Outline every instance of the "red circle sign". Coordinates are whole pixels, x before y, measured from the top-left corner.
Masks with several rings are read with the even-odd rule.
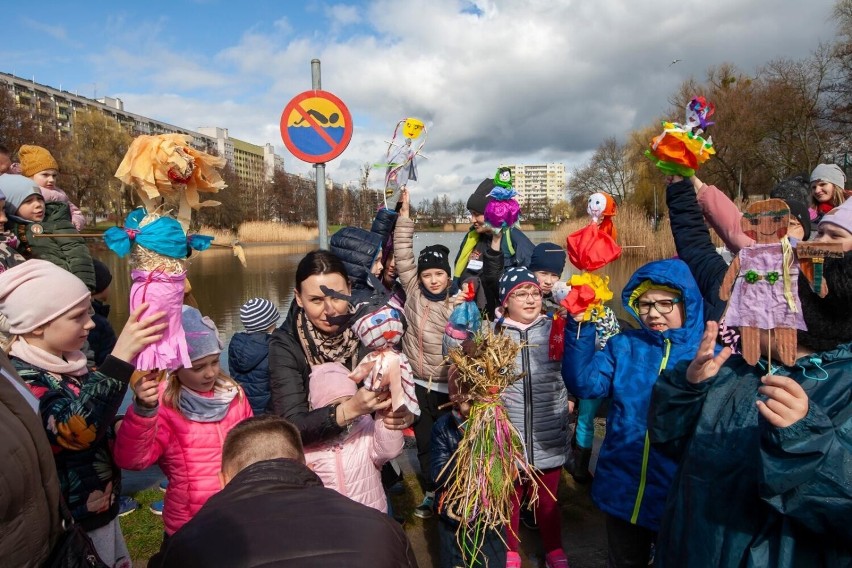
[[[349,144],[353,131],[353,126],[350,112],[340,99],[328,92],[320,90],[310,90],[295,96],[285,107],[280,120],[280,129],[283,142],[289,151],[297,158],[310,163],[323,163],[333,159],[341,154]]]

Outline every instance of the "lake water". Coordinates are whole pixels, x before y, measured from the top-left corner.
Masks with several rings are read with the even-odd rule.
[[[305,243],[243,246],[248,266],[244,268],[228,248],[212,248],[199,254],[189,265],[189,277],[195,297],[202,312],[213,319],[226,341],[236,332],[242,331],[238,308],[251,297],[264,297],[276,304],[283,315],[292,301],[296,267],[304,254],[316,248],[316,243]],[[129,296],[130,276],[126,258],[122,260],[108,250],[92,251],[95,256],[107,264],[113,274],[110,300],[111,308],[110,319],[118,334],[128,316],[127,300]],[[620,303],[620,293],[630,276],[644,261],[632,258],[622,258],[604,268],[601,273],[611,277],[610,287],[616,294],[611,306],[621,318],[625,315]],[[443,244],[451,250],[451,263],[457,253],[464,236],[461,232],[423,232],[414,234],[415,257],[423,247],[433,244]],[[549,231],[534,231],[526,233],[535,244],[552,239]],[[566,278],[576,270],[569,263],[563,276]],[[225,356],[222,361],[226,366]]]

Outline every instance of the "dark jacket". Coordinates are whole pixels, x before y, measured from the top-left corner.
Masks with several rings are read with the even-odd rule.
[[[45,216],[43,222],[35,223],[11,215],[7,224],[10,231],[17,236],[20,242],[18,250],[25,258],[36,258],[48,261],[74,274],[83,281],[90,290],[95,290],[95,274],[91,254],[83,237],[35,237],[32,229],[37,226],[42,233],[50,233],[76,235],[78,232],[71,221],[70,209],[67,203],[59,202],[46,202],[45,207]]]
[[[230,342],[228,352],[228,365],[231,376],[241,384],[252,408],[254,415],[258,416],[266,413],[270,398],[270,379],[268,362],[270,334],[259,332],[247,333],[241,332],[233,335]]]
[[[350,280],[353,298],[361,298],[372,294],[372,287],[368,280],[371,268],[382,251],[382,237],[378,234],[356,227],[347,226],[340,229],[332,235],[329,244],[329,250],[333,253],[343,262]]]
[[[22,391],[26,391],[27,387],[16,374],[5,355],[0,354],[0,364],[4,376],[0,376],[0,451],[3,461],[0,474],[0,557],[4,566],[37,567],[42,566],[61,533],[59,510],[59,484],[53,455],[39,416],[28,403]]]
[[[91,317],[96,326],[89,332],[88,339],[89,348],[93,351],[93,362],[95,367],[102,365],[107,356],[111,353],[117,340],[115,332],[108,319],[110,309],[110,305],[104,303],[99,300],[93,299],[92,306],[94,313]]]
[[[656,563],[657,567],[686,566],[698,568],[715,566],[829,567],[852,566],[852,404],[852,344],[844,344],[835,349],[798,358],[794,367],[780,367],[773,374],[789,376],[801,385],[809,398],[807,416],[784,429],[771,426],[760,416],[756,404],[762,376],[766,373],[761,366],[749,366],[741,357],[733,356],[715,377],[694,386],[686,380],[687,360],[663,374],[654,388],[650,428],[651,440],[664,451],[679,459],[680,467],[671,489],[657,546]]]
[[[491,251],[492,233],[481,234],[477,233],[471,228],[462,241],[457,255],[452,267],[454,274],[454,281],[459,284],[471,277],[480,277],[483,270],[488,252],[493,255],[495,251]],[[519,266],[529,266],[534,246],[527,236],[519,229],[511,227],[510,232],[514,254],[510,253],[506,235],[501,239],[501,249],[503,253],[503,266],[496,273],[505,268]],[[492,286],[483,281],[482,286],[485,295],[487,315],[493,318],[498,296],[496,280]],[[468,239],[478,239],[467,259],[460,259]],[[463,264],[464,268],[460,270],[459,267]]]
[[[290,459],[277,459],[253,463],[237,474],[224,489],[209,499],[196,516],[173,535],[148,565],[167,568],[220,567],[239,568],[285,566],[289,568],[343,566],[355,568],[397,568],[418,566],[411,546],[401,526],[389,516],[354,501],[322,486],[320,479],[303,464]]]
[[[40,402],[39,411],[56,464],[62,493],[76,521],[87,531],[104,526],[117,516],[121,486],[121,474],[113,459],[111,447],[115,439],[113,423],[134,369],[131,364],[109,356],[98,371],[92,371],[80,377],[56,376],[15,357],[11,358],[12,364]]]
[[[287,318],[280,327],[271,334],[269,341],[269,356],[270,402],[268,407],[273,413],[290,421],[299,429],[303,443],[306,447],[338,435],[343,431],[332,414],[330,406],[310,410],[308,401],[309,381],[311,370],[296,331],[296,314],[299,309],[293,301]]]
[[[727,303],[719,298],[719,288],[729,266],[718,252],[713,244],[692,184],[688,179],[669,185],[666,191],[666,201],[669,212],[671,227],[678,257],[686,263],[700,291],[705,303],[705,318],[712,321],[719,321],[725,310]]]
[[[655,531],[659,529],[667,494],[676,469],[675,461],[650,446],[647,419],[653,386],[661,370],[672,367],[680,361],[689,361],[694,357],[704,330],[703,303],[699,291],[686,266],[681,260],[671,259],[647,263],[634,273],[621,294],[625,310],[640,324],[639,329],[627,329],[610,338],[602,350],[597,350],[595,325],[582,324],[577,337],[578,324],[571,318],[566,322],[562,374],[567,388],[581,399],[612,398],[613,402],[607,421],[607,431],[598,461],[592,492],[593,501],[602,511],[626,521]],[[681,328],[657,332],[646,328],[628,302],[633,292],[645,279],[681,291],[684,310],[684,322]]]
[[[435,484],[436,490],[435,502],[440,503],[442,494],[446,491],[446,487],[452,484],[454,463],[454,454],[463,436],[463,431],[455,412],[447,412],[434,423],[431,435],[431,463],[430,480]],[[449,520],[453,520],[446,516],[446,512],[442,507],[439,512]]]

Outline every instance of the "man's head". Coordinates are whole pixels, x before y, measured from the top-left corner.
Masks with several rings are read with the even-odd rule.
[[[223,446],[221,471],[219,475],[222,488],[241,471],[256,462],[285,458],[305,463],[304,451],[298,429],[291,423],[277,416],[260,416],[247,419],[238,424],[228,433]]]
[[[487,205],[491,198],[488,194],[493,190],[495,186],[493,178],[487,178],[481,182],[475,191],[469,198],[466,204],[470,214],[471,221],[476,232],[484,234],[490,232],[491,228],[485,223],[484,212]]]

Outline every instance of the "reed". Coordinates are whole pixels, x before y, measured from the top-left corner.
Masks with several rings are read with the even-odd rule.
[[[238,229],[236,234],[226,230],[213,228],[208,226],[202,226],[200,232],[202,234],[214,236],[214,244],[231,245],[236,240],[242,243],[290,243],[316,240],[318,236],[318,229],[305,227],[301,225],[291,225],[267,221],[249,221],[241,224]]]

